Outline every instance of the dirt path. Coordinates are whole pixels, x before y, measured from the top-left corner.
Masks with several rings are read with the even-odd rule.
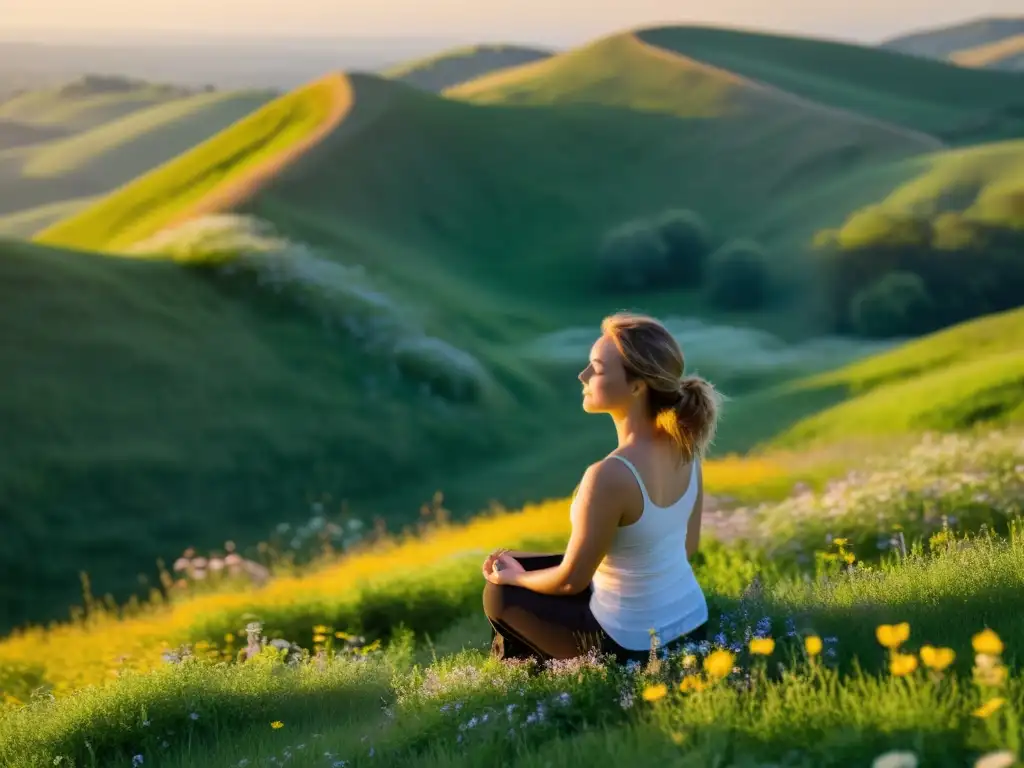
[[[820,103],[800,96],[767,83],[744,76],[689,57],[683,54],[648,43],[635,33],[631,36],[650,54],[669,61],[699,69],[726,79],[731,82],[744,85],[771,97],[776,100],[813,112],[882,129],[905,138],[922,144],[922,151],[936,151],[946,149],[947,145],[935,137],[925,133],[894,124],[853,111]]]
[[[337,129],[351,112],[355,104],[354,88],[349,78],[342,73],[332,73],[317,82],[330,86],[330,112],[320,126],[301,141],[290,146],[253,167],[238,177],[217,186],[201,199],[174,217],[165,227],[171,228],[198,217],[231,210],[245,203],[272,181],[281,171],[314,149]]]

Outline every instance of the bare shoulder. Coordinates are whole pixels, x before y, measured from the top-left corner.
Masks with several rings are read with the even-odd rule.
[[[583,483],[589,487],[592,492],[617,495],[628,494],[636,483],[631,470],[621,461],[616,459],[609,455],[603,459],[590,465],[585,472]]]

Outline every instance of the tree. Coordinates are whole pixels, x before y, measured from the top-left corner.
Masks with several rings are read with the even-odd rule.
[[[915,273],[895,270],[857,293],[850,302],[850,318],[853,329],[861,335],[878,338],[915,335],[933,329],[935,322],[935,305],[923,279]]]
[[[707,278],[705,285],[708,297],[719,308],[729,310],[749,310],[757,308],[763,304],[767,294],[767,260],[763,249],[753,241],[739,240],[728,242],[711,255],[708,263]]]

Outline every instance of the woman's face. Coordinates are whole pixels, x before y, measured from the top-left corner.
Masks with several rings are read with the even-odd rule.
[[[588,413],[608,413],[628,410],[637,394],[638,382],[628,382],[620,353],[610,338],[603,336],[592,345],[588,364],[578,377],[583,386],[583,410]]]

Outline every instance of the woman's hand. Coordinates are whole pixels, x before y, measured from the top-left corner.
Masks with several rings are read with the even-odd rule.
[[[515,576],[526,571],[522,565],[514,558],[507,554],[505,550],[498,550],[485,560],[482,570],[484,578],[492,584],[501,585],[507,585],[513,583]]]

